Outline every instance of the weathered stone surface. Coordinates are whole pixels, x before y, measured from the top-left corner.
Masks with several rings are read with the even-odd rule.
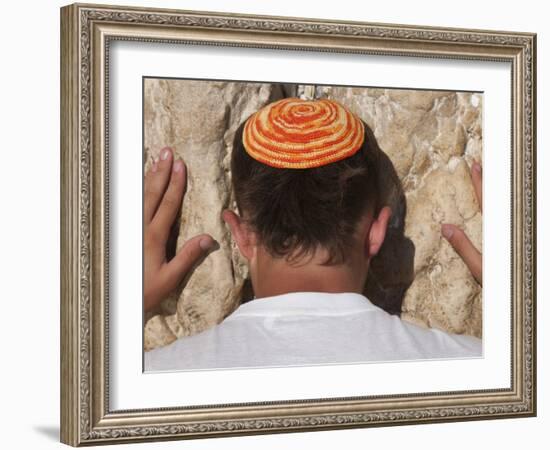
[[[390,312],[401,313],[401,318],[426,326],[437,327],[453,332],[481,335],[481,290],[462,261],[440,234],[440,223],[452,222],[464,228],[474,243],[481,249],[481,217],[469,177],[468,166],[474,159],[481,159],[482,140],[481,121],[481,95],[455,92],[326,87],[318,87],[305,93],[339,100],[358,114],[373,130],[370,139],[379,155],[380,187],[383,197],[394,213],[386,241],[378,257],[373,260],[364,294]],[[219,243],[221,248],[207,256],[175,293],[162,304],[163,314],[145,319],[145,350],[165,345],[178,337],[197,333],[219,322],[236,308],[242,300],[250,297],[247,268],[220,216],[225,207],[235,208],[231,192],[229,163],[234,132],[242,120],[265,104],[278,98],[303,93],[303,86],[251,83],[163,80],[147,79],[145,85],[145,146],[146,166],[164,145],[171,145],[188,165],[188,187],[178,226],[177,248],[190,237],[203,232],[210,233]]]

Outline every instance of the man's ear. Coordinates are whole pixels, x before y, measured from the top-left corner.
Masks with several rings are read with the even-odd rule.
[[[371,226],[370,225],[368,240],[366,244],[368,247],[368,251],[369,257],[375,256],[379,251],[384,241],[389,221],[391,217],[392,212],[390,207],[384,206],[380,211],[377,217],[374,217]]]
[[[234,212],[230,210],[223,210],[222,217],[229,227],[232,235],[243,257],[249,260],[254,256],[254,240],[252,234],[243,222],[241,218]]]

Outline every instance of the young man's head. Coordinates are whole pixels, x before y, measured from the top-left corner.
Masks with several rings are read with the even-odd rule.
[[[369,152],[369,145],[364,132],[365,124],[340,104],[329,100],[309,101],[293,98],[271,103],[245,121],[236,131],[231,163],[232,181],[239,214],[226,210],[222,216],[228,225],[241,253],[249,262],[252,284],[257,298],[296,291],[362,292],[370,260],[379,250],[383,242],[391,210],[381,205],[379,200],[375,155]]]

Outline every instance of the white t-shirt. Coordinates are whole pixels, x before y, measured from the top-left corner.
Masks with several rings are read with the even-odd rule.
[[[241,305],[220,324],[196,335],[180,338],[168,345],[145,353],[145,371],[163,371],[224,368],[264,367],[406,360],[419,360],[437,358],[466,358],[482,356],[482,343],[480,339],[465,335],[450,334],[437,329],[428,329],[412,324],[386,312],[372,303],[363,295],[356,293],[295,292],[287,294],[255,299]]]

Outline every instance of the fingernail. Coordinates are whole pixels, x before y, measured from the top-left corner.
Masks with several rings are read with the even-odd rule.
[[[200,240],[199,244],[201,248],[202,249],[206,251],[206,250],[210,249],[213,245],[213,241],[209,238],[204,238]]]
[[[481,173],[481,167],[479,163],[475,162],[473,165],[473,168],[476,172]]]
[[[454,232],[454,230],[452,226],[447,224],[442,224],[441,229],[443,235],[446,239],[450,239],[452,236]]]
[[[161,156],[162,160],[166,160],[169,156],[170,155],[170,151],[167,147],[166,149],[164,149]]]
[[[180,160],[176,160],[173,167],[173,171],[177,173],[182,171],[183,169],[183,162]]]

